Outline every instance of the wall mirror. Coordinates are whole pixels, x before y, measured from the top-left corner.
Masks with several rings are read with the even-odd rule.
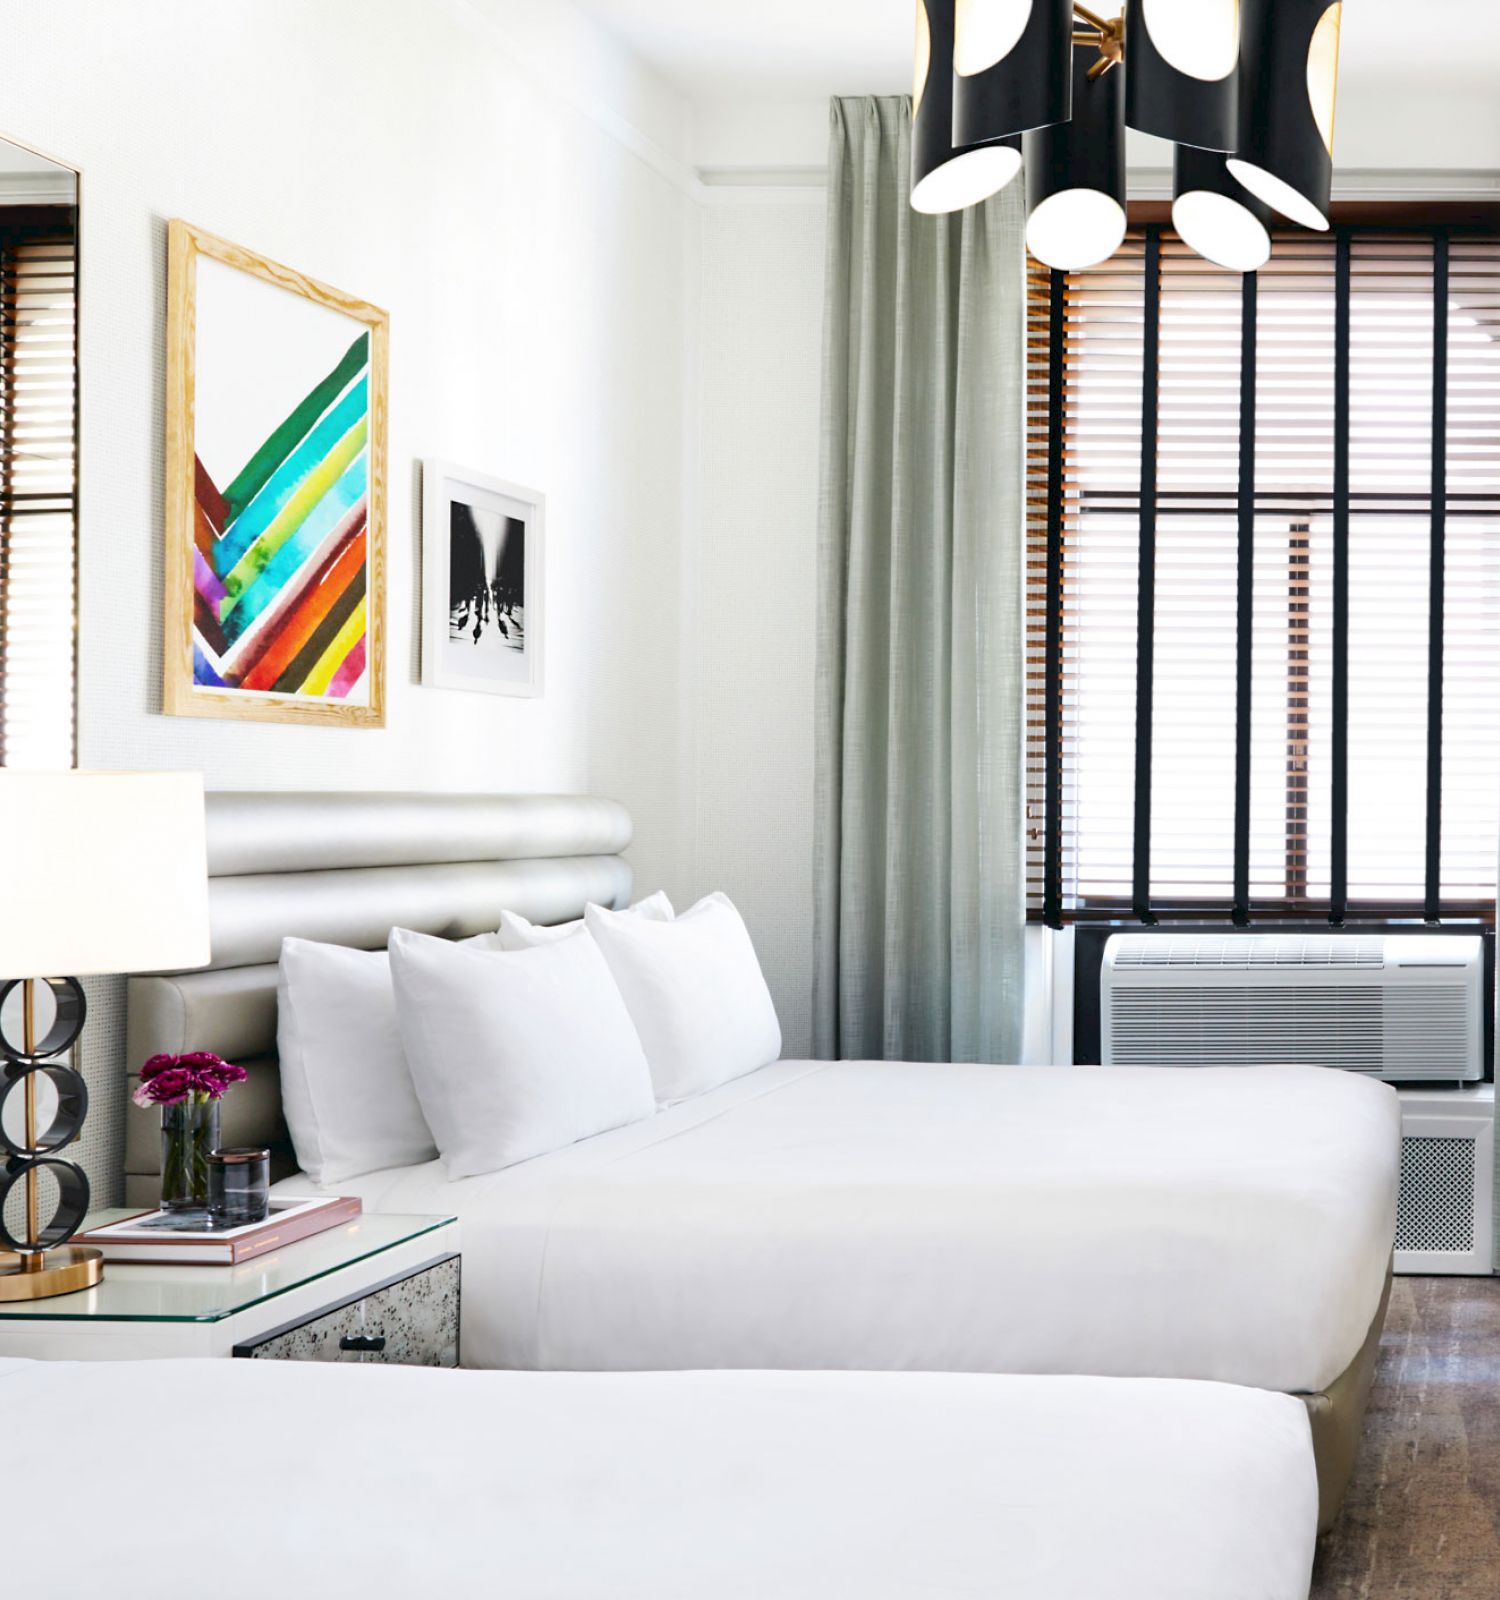
[[[78,245],[79,179],[76,171],[0,137],[0,767],[66,768],[75,762],[78,454]]]

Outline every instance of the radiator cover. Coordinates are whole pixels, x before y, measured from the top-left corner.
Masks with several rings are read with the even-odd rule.
[[[1492,1270],[1494,1155],[1494,1085],[1471,1090],[1408,1089],[1400,1091],[1403,1130],[1394,1267],[1401,1274],[1489,1275]]]

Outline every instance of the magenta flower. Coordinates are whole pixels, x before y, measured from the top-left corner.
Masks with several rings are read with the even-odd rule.
[[[230,1087],[247,1079],[246,1069],[208,1052],[195,1052],[182,1055],[161,1054],[150,1058],[141,1068],[139,1085],[132,1098],[139,1107],[180,1104],[190,1098],[219,1099]]]

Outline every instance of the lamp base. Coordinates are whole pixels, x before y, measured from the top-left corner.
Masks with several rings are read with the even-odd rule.
[[[0,1250],[0,1303],[46,1298],[72,1293],[98,1285],[103,1277],[103,1253],[95,1247],[65,1245],[42,1253],[39,1267],[27,1269],[27,1257]]]

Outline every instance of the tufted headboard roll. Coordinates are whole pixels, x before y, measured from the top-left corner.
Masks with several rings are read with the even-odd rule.
[[[578,917],[588,902],[622,906],[629,899],[632,873],[619,854],[631,843],[631,818],[617,802],[592,797],[224,792],[206,796],[213,962],[203,969],[130,978],[128,985],[127,1070],[132,1091],[140,1063],[155,1054],[208,1049],[247,1067],[250,1075],[223,1102],[223,1136],[227,1144],[267,1143],[273,1150],[273,1177],[287,1176],[295,1165],[282,1117],[276,1055],[276,977],[281,939],[294,936],[366,949],[383,949],[392,926],[454,939],[495,929],[503,909],[546,923]],[[160,1189],[159,1115],[129,1106],[126,1131],[126,1202],[152,1204]]]

